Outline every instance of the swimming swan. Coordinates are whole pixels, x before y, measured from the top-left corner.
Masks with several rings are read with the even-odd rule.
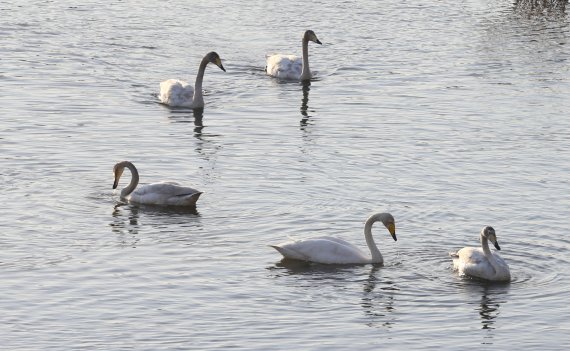
[[[294,55],[288,55],[278,54],[272,55],[267,58],[266,69],[267,74],[273,77],[286,80],[294,80],[303,81],[311,79],[311,74],[309,66],[308,49],[308,40],[318,44],[322,44],[312,30],[307,30],[304,34],[302,40],[302,58]]]
[[[389,231],[393,239],[396,241],[395,222],[394,217],[388,213],[378,213],[369,217],[366,222],[364,227],[364,231],[366,242],[371,253],[371,257],[363,252],[355,246],[341,239],[326,236],[313,238],[302,240],[295,240],[271,246],[281,253],[286,258],[326,264],[365,264],[372,263],[383,264],[383,258],[373,239],[371,229],[374,222],[381,221]]]
[[[113,189],[117,188],[121,176],[125,168],[129,169],[132,176],[129,185],[121,190],[121,198],[128,200],[130,202],[142,204],[159,205],[190,206],[194,206],[202,193],[195,189],[188,187],[181,186],[174,182],[166,182],[154,183],[140,186],[135,190],[139,181],[139,174],[134,164],[128,161],[123,161],[116,164],[113,169],[114,177]]]
[[[481,231],[480,237],[481,243],[481,248],[467,247],[461,249],[455,253],[449,253],[453,260],[454,269],[461,274],[475,277],[491,281],[510,281],[510,272],[507,263],[498,255],[491,252],[487,241],[491,241],[497,250],[501,250],[497,241],[495,231],[491,226],[486,226]]]
[[[222,64],[220,57],[216,52],[210,52],[204,56],[200,64],[194,87],[190,86],[187,82],[175,79],[169,79],[160,83],[160,91],[159,98],[162,103],[170,106],[177,107],[204,108],[204,102],[202,88],[203,77],[207,64],[211,62],[218,66],[221,70],[226,71]]]

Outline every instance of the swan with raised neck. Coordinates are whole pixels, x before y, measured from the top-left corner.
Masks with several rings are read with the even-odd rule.
[[[450,254],[453,260],[454,267],[460,274],[478,278],[491,281],[511,281],[510,270],[507,264],[499,255],[492,252],[489,247],[489,240],[497,250],[501,250],[496,235],[494,228],[490,226],[484,226],[480,233],[481,248],[469,247],[463,248],[455,253]]]
[[[388,230],[393,239],[396,241],[395,221],[393,216],[388,213],[378,213],[369,217],[365,223],[364,228],[365,239],[370,252],[370,256],[361,251],[358,247],[342,239],[326,236],[286,242],[276,245],[270,245],[282,254],[285,259],[293,259],[326,264],[365,264],[370,263],[379,264],[383,264],[383,258],[372,236],[372,227],[374,223],[380,221]]]
[[[321,41],[317,37],[313,30],[306,30],[302,37],[302,56],[278,54],[267,56],[266,73],[273,77],[286,80],[308,81],[312,78],[312,74],[310,70],[309,61],[308,42],[310,41],[322,45]]]
[[[203,108],[204,104],[203,92],[202,90],[204,74],[208,63],[213,63],[225,72],[220,56],[215,52],[209,52],[201,60],[193,89],[187,82],[176,79],[169,79],[160,83],[160,90],[159,99],[164,104],[175,107],[180,107]]]

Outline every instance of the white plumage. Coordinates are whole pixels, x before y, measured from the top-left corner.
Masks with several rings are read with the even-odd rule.
[[[210,62],[215,64],[225,72],[225,68],[223,66],[219,55],[215,52],[210,52],[204,56],[200,64],[194,87],[184,81],[176,79],[169,79],[160,83],[160,89],[159,98],[162,103],[174,107],[181,107],[200,108],[204,107],[202,87],[204,73],[207,65]]]
[[[510,270],[506,262],[497,254],[493,254],[489,248],[488,241],[492,242],[497,250],[501,250],[497,241],[494,229],[489,226],[485,226],[481,231],[480,237],[481,241],[481,248],[471,247],[465,247],[454,253],[449,253],[453,261],[454,269],[458,271],[460,275],[465,275],[491,281],[510,281]]]
[[[132,175],[130,184],[121,190],[121,197],[130,202],[142,204],[155,205],[190,206],[194,206],[202,193],[195,189],[188,187],[182,186],[175,182],[162,182],[143,185],[137,188],[139,180],[139,175],[135,165],[128,161],[123,161],[118,163],[114,167],[114,174],[115,178],[113,186],[113,190],[117,188],[119,180],[125,168],[129,169]]]
[[[389,231],[395,241],[396,240],[395,225],[395,221],[392,215],[388,213],[378,213],[369,217],[365,224],[364,230],[366,241],[372,256],[367,255],[354,245],[342,239],[326,236],[312,238],[301,240],[294,240],[271,246],[283,255],[286,259],[293,259],[325,264],[361,264],[374,263],[383,264],[383,258],[372,237],[371,229],[374,222],[381,221]]]
[[[187,82],[176,79],[169,79],[160,83],[160,93],[159,98],[162,103],[170,106],[177,107],[194,107],[194,88]]]
[[[285,80],[310,80],[312,76],[309,65],[308,50],[308,42],[312,41],[318,44],[322,44],[312,30],[308,30],[303,34],[302,45],[302,58],[294,55],[275,54],[267,57],[266,68],[266,73],[273,77]]]

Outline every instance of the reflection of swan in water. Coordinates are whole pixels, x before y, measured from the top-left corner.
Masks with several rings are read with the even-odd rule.
[[[194,127],[195,125],[194,132],[195,136],[199,139],[201,138],[202,134],[202,129],[204,128],[203,123],[203,113],[204,109],[202,108],[197,108],[193,110],[194,120]]]
[[[202,193],[195,189],[188,187],[181,186],[177,183],[173,182],[164,182],[148,184],[136,188],[139,182],[139,175],[135,165],[128,161],[123,161],[118,163],[114,167],[114,178],[113,189],[117,188],[121,176],[125,168],[129,169],[131,173],[131,180],[128,186],[121,190],[121,198],[128,200],[130,202],[142,204],[155,205],[190,206],[195,206],[196,202]]]
[[[493,298],[489,296],[489,292],[486,286],[483,293],[481,297],[480,306],[478,309],[479,314],[481,318],[482,329],[494,329],[493,325],[496,319],[499,314],[499,308],[500,304]]]
[[[366,242],[371,253],[371,257],[362,252],[359,248],[344,240],[332,237],[326,236],[300,240],[295,240],[271,246],[281,253],[286,258],[326,264],[365,264],[370,263],[383,264],[383,258],[373,239],[371,229],[374,222],[381,221],[389,231],[393,239],[396,240],[395,223],[394,217],[388,213],[378,213],[369,217],[366,222],[364,230]]]
[[[548,13],[557,13],[564,14],[567,0],[514,0],[515,9],[521,12],[527,13],[531,13],[540,14],[547,12]]]
[[[373,266],[365,283],[363,290],[363,295],[361,305],[364,309],[365,314],[371,318],[371,321],[367,325],[371,327],[376,327],[379,323],[384,327],[390,328],[394,323],[394,317],[389,315],[394,311],[394,292],[399,290],[392,281],[381,281],[376,277],[377,271],[381,268],[377,266]],[[378,285],[380,285],[380,289],[377,290]]]
[[[492,242],[497,250],[501,250],[497,241],[495,231],[492,227],[487,226],[482,229],[480,234],[481,248],[467,247],[461,249],[455,253],[449,253],[453,260],[454,268],[461,274],[491,281],[510,281],[510,273],[509,268],[505,261],[499,255],[494,254],[490,251],[488,241]]]
[[[318,39],[315,33],[311,30],[307,30],[304,34],[302,40],[302,57],[291,55],[276,54],[268,57],[266,65],[266,73],[273,77],[286,80],[294,80],[301,81],[310,80],[312,76],[309,66],[308,49],[308,42],[311,41],[318,44],[322,44]]]
[[[137,236],[139,231],[139,209],[135,206],[131,206],[123,203],[115,205],[112,213],[113,221],[110,225],[113,232],[120,236],[121,246],[126,246],[135,247],[140,240]],[[129,210],[127,214],[127,218],[124,218],[123,207],[125,207]]]
[[[204,108],[204,102],[202,88],[203,78],[206,67],[209,62],[213,63],[225,72],[225,68],[223,66],[219,55],[215,52],[210,52],[204,56],[200,64],[194,87],[193,87],[187,82],[176,79],[169,79],[160,83],[160,91],[159,98],[162,103],[170,106],[177,107]]]
[[[143,232],[146,230],[156,234],[159,237],[167,237],[171,239],[176,235],[173,232],[164,230],[165,226],[171,225],[177,227],[186,227],[199,225],[199,220],[200,214],[195,207],[175,206],[158,206],[135,204],[120,203],[115,205],[112,214],[113,220],[109,225],[113,233],[117,234],[120,246],[131,247],[136,247],[140,240],[139,231]],[[181,240],[185,240],[188,234],[187,230],[174,232],[180,235]],[[146,224],[141,226],[141,221]],[[145,239],[148,239],[148,235],[145,235]]]
[[[301,115],[303,116],[300,122],[301,128],[302,129],[308,125],[309,116],[307,111],[308,111],[309,92],[310,90],[310,81],[304,81],[302,84],[303,97],[302,100],[301,109],[300,107]]]

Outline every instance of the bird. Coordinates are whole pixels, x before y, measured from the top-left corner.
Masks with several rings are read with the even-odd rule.
[[[116,189],[122,174],[125,168],[129,169],[131,173],[131,180],[128,186],[122,189],[120,194],[121,198],[126,200],[131,203],[154,205],[191,206],[195,205],[202,192],[189,187],[182,186],[175,182],[161,182],[143,185],[137,188],[139,181],[139,174],[134,164],[129,161],[120,161],[113,167],[114,177],[113,189]]]
[[[210,52],[204,56],[200,64],[194,87],[184,81],[176,79],[169,79],[161,82],[159,97],[161,103],[170,106],[175,107],[204,108],[204,102],[202,88],[202,84],[205,70],[208,63],[213,63],[218,66],[221,70],[226,71],[222,64],[220,56],[215,52]]]
[[[452,257],[454,269],[458,271],[460,275],[464,275],[478,278],[489,281],[510,281],[511,277],[509,267],[505,261],[497,254],[491,252],[488,242],[491,241],[497,250],[501,250],[497,240],[494,228],[490,226],[485,226],[481,231],[480,236],[481,244],[481,248],[471,247],[465,247],[455,252],[451,252],[450,255]]]
[[[315,33],[311,29],[304,32],[302,40],[302,58],[294,55],[275,54],[267,57],[266,68],[266,73],[273,77],[285,80],[307,81],[311,79],[312,75],[309,67],[308,46],[309,41],[322,45]]]
[[[373,239],[371,229],[374,222],[381,221],[388,230],[395,242],[397,240],[395,228],[395,221],[393,216],[388,213],[377,213],[370,216],[365,222],[364,231],[366,242],[371,253],[371,257],[352,244],[342,239],[328,236],[317,237],[300,240],[294,240],[274,245],[269,245],[283,255],[284,259],[292,259],[325,264],[383,264],[383,258]]]

